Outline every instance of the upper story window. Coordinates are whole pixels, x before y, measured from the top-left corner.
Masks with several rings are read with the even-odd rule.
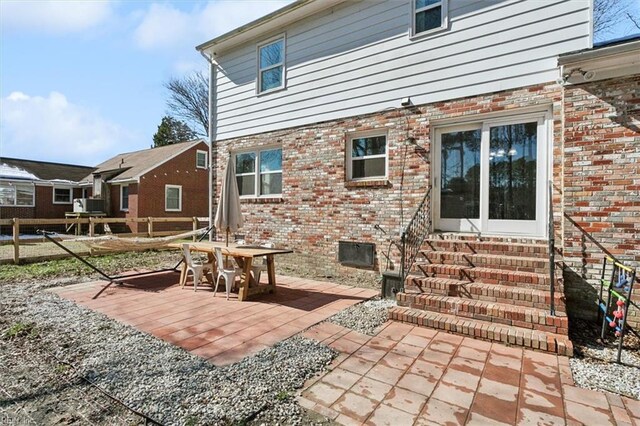
[[[245,152],[236,154],[236,174],[239,192],[241,197],[269,197],[280,196],[282,193],[282,148],[271,148],[253,152]]]
[[[258,82],[257,93],[263,93],[285,87],[285,37],[282,36],[277,39],[268,42],[258,46]]]
[[[0,182],[0,206],[13,206],[32,207],[34,206],[35,188],[33,184],[26,184],[7,182]]]
[[[348,138],[347,149],[347,180],[357,180],[378,179],[387,177],[387,136],[384,134],[371,134],[373,135],[352,136]]]
[[[128,185],[121,185],[120,188],[120,210],[123,211],[128,211],[129,209],[129,189]]]
[[[447,24],[447,0],[412,0],[413,22],[413,34],[414,36],[445,28]]]
[[[207,160],[208,154],[206,151],[198,150],[196,152],[196,167],[199,168],[206,169],[207,167]]]
[[[169,211],[180,212],[182,209],[182,186],[178,185],[165,185],[165,211]]]
[[[53,187],[53,204],[72,204],[72,188],[68,187]]]

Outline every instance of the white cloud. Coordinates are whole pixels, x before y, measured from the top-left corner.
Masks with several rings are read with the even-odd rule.
[[[107,20],[112,15],[111,3],[104,1],[39,1],[1,0],[0,5],[0,25],[7,30],[19,32],[25,31],[52,34],[60,34],[80,32],[98,25]]]
[[[155,3],[150,6],[143,16],[140,24],[134,32],[134,40],[139,47],[145,49],[165,49],[170,48],[193,49],[197,45],[267,14],[289,3],[293,0],[266,0],[222,1],[218,0],[207,3],[205,7],[198,6],[189,11],[180,10],[166,3],[159,4]]]
[[[56,92],[51,92],[48,97],[30,96],[21,92],[13,92],[0,100],[0,142],[0,151],[3,156],[86,165],[94,165],[107,159],[119,152],[130,151],[134,138],[132,133],[105,119],[95,112],[69,102],[63,94]]]

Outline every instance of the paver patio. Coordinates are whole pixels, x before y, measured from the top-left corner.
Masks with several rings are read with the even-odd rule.
[[[63,297],[181,347],[218,365],[231,364],[294,335],[352,305],[375,296],[377,291],[286,276],[277,276],[278,288],[275,294],[256,297],[249,301],[239,302],[235,293],[227,301],[225,291],[218,291],[214,298],[212,287],[207,284],[201,285],[195,293],[192,287],[181,288],[178,284],[180,274],[169,272],[128,279],[126,285],[109,285],[105,280],[52,289],[56,293]],[[107,287],[96,299],[92,298]]]
[[[569,365],[569,358],[496,343],[481,341],[400,323],[388,322],[378,335],[371,337],[327,323],[320,324],[306,331],[305,336],[324,342],[340,352],[330,371],[308,382],[299,399],[300,405],[330,418],[341,424],[398,425],[458,424],[481,425],[543,424],[548,425],[640,425],[640,401],[612,394],[575,387]]]

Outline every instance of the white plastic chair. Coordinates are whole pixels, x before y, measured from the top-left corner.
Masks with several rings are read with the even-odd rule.
[[[260,282],[261,273],[267,271],[268,266],[266,257],[263,257],[262,263],[259,263],[251,266],[253,267],[251,268],[253,276],[257,284],[261,283]],[[269,248],[273,248],[275,244],[271,243],[266,243],[261,245],[264,247]]]
[[[191,272],[193,276],[194,288],[195,292],[199,283],[202,278],[205,269],[205,265],[200,263],[195,262],[190,253],[189,244],[183,244],[182,247],[183,254],[185,266],[185,272],[183,277],[182,286],[183,288],[186,283],[189,272]]]
[[[220,278],[224,278],[226,287],[226,295],[228,300],[232,285],[235,281],[236,272],[236,268],[225,268],[224,261],[221,248],[215,247],[215,254],[217,265],[217,275],[216,282],[214,290],[214,298],[217,291],[220,279]]]

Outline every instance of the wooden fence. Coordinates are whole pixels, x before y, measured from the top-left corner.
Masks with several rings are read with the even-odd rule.
[[[21,228],[29,227],[33,229],[37,229],[55,226],[63,226],[68,234],[71,230],[77,235],[82,235],[82,227],[86,227],[88,236],[92,237],[100,235],[96,233],[96,225],[103,225],[137,223],[146,223],[147,232],[131,233],[123,233],[113,234],[122,237],[155,237],[175,235],[185,232],[188,228],[185,226],[182,230],[166,231],[154,231],[154,224],[165,223],[192,223],[191,227],[194,231],[208,225],[209,219],[205,217],[177,217],[163,218],[157,217],[135,218],[112,218],[93,217],[89,218],[34,219],[24,219],[20,218],[6,219],[0,219],[0,227],[10,227],[12,230],[11,234],[12,238],[7,244],[13,245],[13,254],[12,259],[14,264],[20,263],[20,243],[28,242],[33,244],[33,239],[26,240],[20,238],[20,234]],[[195,242],[196,235],[192,238]]]

